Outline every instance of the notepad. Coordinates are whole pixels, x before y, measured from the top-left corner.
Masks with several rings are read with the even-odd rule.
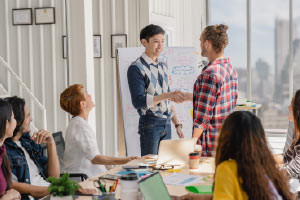
[[[199,186],[186,186],[185,189],[190,192],[200,194],[212,194],[212,185],[201,185]]]

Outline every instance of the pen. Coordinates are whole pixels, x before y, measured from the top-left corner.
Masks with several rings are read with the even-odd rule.
[[[117,178],[114,190],[116,191],[119,179]]]

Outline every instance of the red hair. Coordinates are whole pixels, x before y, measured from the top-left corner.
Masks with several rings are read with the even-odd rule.
[[[60,105],[63,110],[69,113],[74,116],[75,116],[79,115],[80,111],[80,102],[85,100],[84,94],[83,94],[82,90],[84,87],[83,85],[79,84],[75,84],[70,86],[61,93],[60,98]]]

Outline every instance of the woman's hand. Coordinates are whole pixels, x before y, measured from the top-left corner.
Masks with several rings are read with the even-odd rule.
[[[127,162],[125,163],[127,163],[133,160],[141,158],[137,156],[132,156],[130,157],[125,158]]]
[[[17,200],[21,199],[21,196],[19,192],[13,189],[9,189],[11,190],[6,191],[2,197],[0,199],[3,200]]]

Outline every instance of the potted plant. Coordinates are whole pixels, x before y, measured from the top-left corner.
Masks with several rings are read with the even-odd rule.
[[[51,184],[48,189],[51,195],[51,200],[73,200],[74,195],[77,190],[78,190],[79,186],[79,184],[69,179],[69,174],[67,173],[65,174],[59,178],[51,177],[50,177],[46,180],[51,183]]]

